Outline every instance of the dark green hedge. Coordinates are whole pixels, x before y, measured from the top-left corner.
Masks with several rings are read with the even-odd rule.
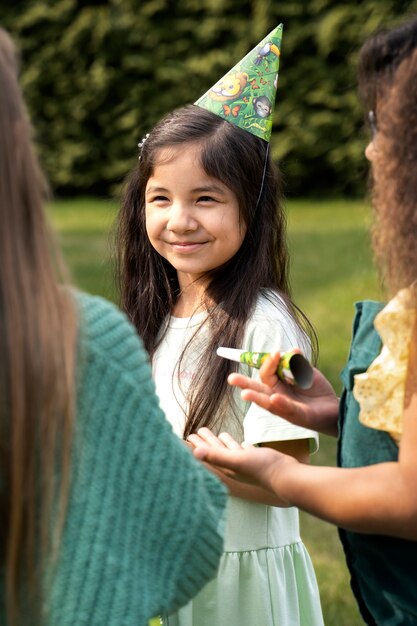
[[[356,91],[355,68],[358,49],[365,38],[380,25],[390,25],[417,8],[417,1],[373,0],[344,2],[335,0],[252,0],[111,0],[107,2],[96,0],[0,0],[0,21],[16,38],[22,52],[22,81],[36,130],[41,157],[53,187],[58,193],[108,193],[114,190],[135,161],[138,141],[161,115],[175,107],[194,101],[231,67],[280,21],[284,23],[280,81],[272,140],[272,154],[284,169],[288,195],[309,195],[317,193],[363,193],[366,166],[362,154],[366,138]]]

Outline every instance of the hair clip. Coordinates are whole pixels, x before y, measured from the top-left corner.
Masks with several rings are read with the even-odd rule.
[[[372,141],[374,140],[377,134],[378,128],[377,123],[377,119],[376,114],[374,110],[370,110],[368,113],[368,123],[371,131]]]
[[[141,150],[143,147],[143,146],[148,138],[149,137],[149,133],[147,133],[138,144],[138,148]]]
[[[139,161],[141,157],[140,154],[142,150],[145,143],[149,136],[149,133],[147,133],[137,145],[138,145],[139,151],[139,155],[138,159]]]

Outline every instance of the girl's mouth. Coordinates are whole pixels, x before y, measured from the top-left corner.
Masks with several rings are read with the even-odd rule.
[[[205,242],[174,242],[170,244],[173,250],[184,253],[189,252],[193,252],[195,251],[206,244],[207,242],[203,241]]]

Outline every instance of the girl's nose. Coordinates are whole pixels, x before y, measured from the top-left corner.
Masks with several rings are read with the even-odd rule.
[[[195,230],[198,228],[198,224],[191,211],[187,206],[180,202],[176,202],[171,205],[168,216],[167,225],[166,224],[167,230],[178,232],[184,232],[190,230]]]

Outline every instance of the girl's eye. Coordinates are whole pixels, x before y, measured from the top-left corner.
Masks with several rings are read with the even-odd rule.
[[[199,202],[216,202],[215,198],[214,198],[210,196],[200,196],[198,199]]]
[[[166,196],[158,195],[159,196],[155,196],[150,199],[150,202],[164,202],[168,201],[168,198]]]

